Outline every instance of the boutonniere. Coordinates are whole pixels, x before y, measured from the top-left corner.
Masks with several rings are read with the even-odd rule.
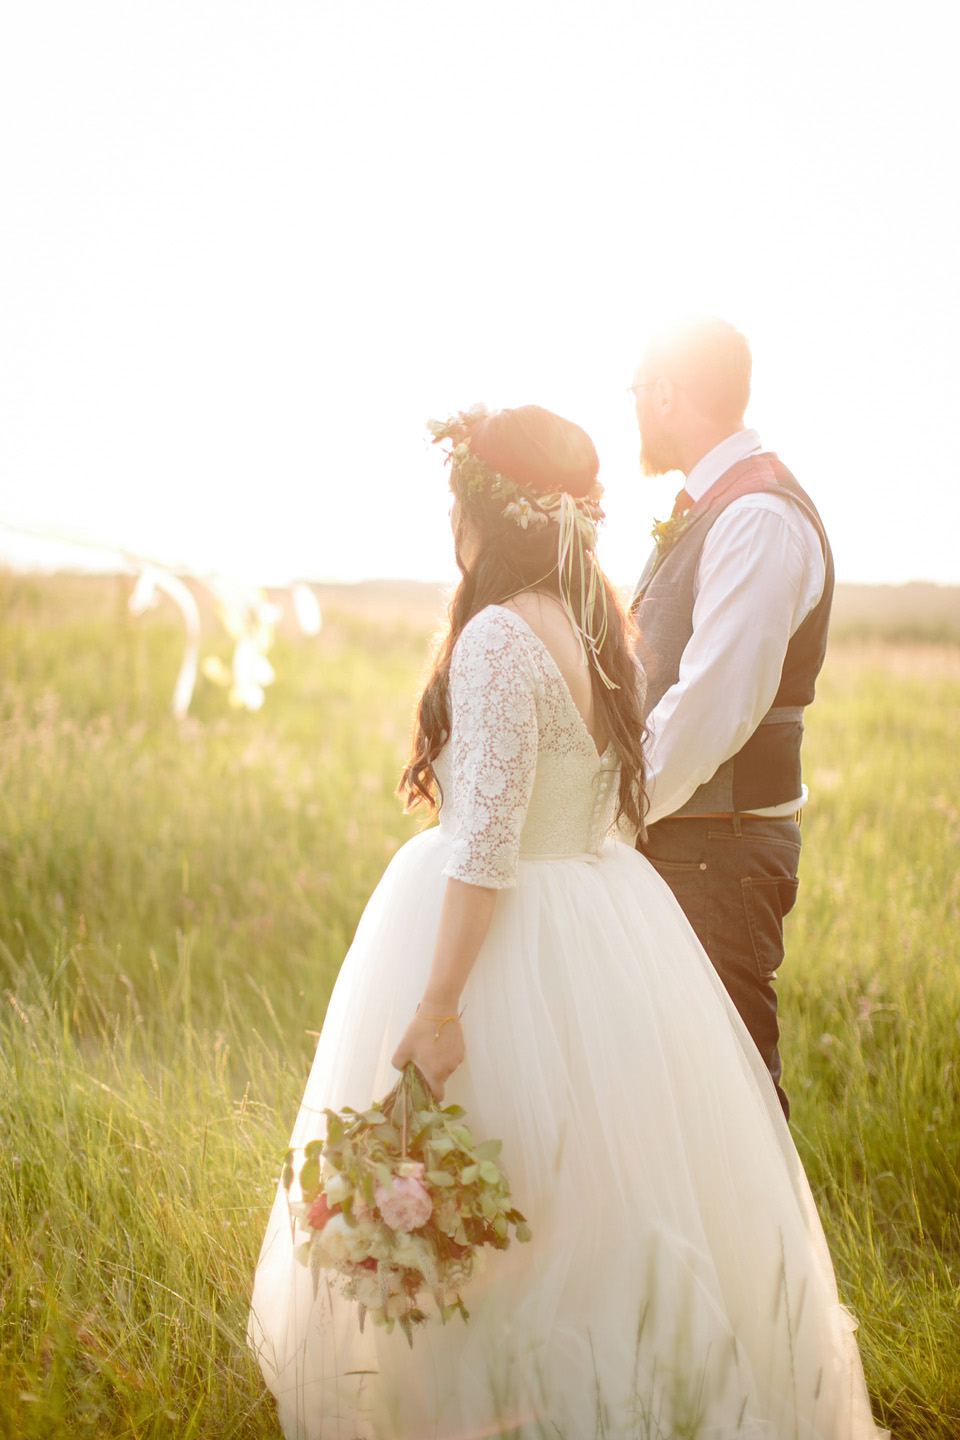
[[[675,545],[685,531],[697,518],[691,509],[686,510],[663,521],[655,521],[651,533],[656,545],[658,562]]]

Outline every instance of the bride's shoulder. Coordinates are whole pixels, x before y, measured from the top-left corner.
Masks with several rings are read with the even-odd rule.
[[[459,668],[476,659],[484,659],[489,663],[499,656],[516,664],[535,652],[535,637],[523,619],[512,610],[498,605],[489,605],[472,617],[463,628],[454,646],[452,664]]]
[[[472,616],[465,626],[456,644],[490,638],[509,640],[516,638],[522,639],[529,629],[515,610],[504,605],[490,604]]]

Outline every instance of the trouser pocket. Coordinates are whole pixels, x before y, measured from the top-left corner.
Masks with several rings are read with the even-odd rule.
[[[745,915],[755,961],[760,977],[771,977],[781,963],[784,955],[783,934],[783,920],[795,904],[799,883],[798,879],[786,876],[774,877],[757,877],[745,876],[740,881]]]

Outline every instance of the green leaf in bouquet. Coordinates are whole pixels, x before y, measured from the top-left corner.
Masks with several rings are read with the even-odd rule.
[[[332,1164],[335,1169],[343,1171],[344,1167],[343,1156],[345,1146],[345,1142],[341,1141],[333,1144],[326,1143],[323,1148],[323,1157]]]
[[[497,1236],[503,1240],[507,1240],[508,1231],[506,1218],[501,1214],[497,1214],[493,1221],[493,1228]]]
[[[476,1146],[474,1152],[475,1156],[478,1161],[492,1161],[496,1160],[502,1149],[502,1140],[498,1139],[488,1139]]]
[[[364,1172],[361,1181],[361,1190],[364,1200],[368,1207],[373,1208],[375,1201],[375,1183],[373,1174],[368,1170]]]
[[[466,1113],[464,1108],[456,1104],[452,1104],[443,1108],[441,1112],[443,1115],[455,1120],[462,1118]]]
[[[287,1150],[282,1171],[282,1183],[284,1191],[289,1192],[293,1181],[294,1175],[293,1162],[294,1152],[291,1148]]]
[[[377,1141],[392,1148],[399,1148],[401,1141],[401,1135],[394,1125],[386,1121],[377,1125],[374,1132]]]
[[[327,1144],[331,1146],[339,1144],[344,1138],[344,1126],[339,1115],[327,1108],[324,1112],[327,1118]]]
[[[429,1109],[433,1108],[435,1104],[433,1094],[422,1073],[413,1062],[408,1062],[403,1071],[403,1084],[406,1088],[409,1106],[414,1110]]]
[[[480,1193],[478,1204],[482,1215],[488,1219],[492,1219],[498,1212],[498,1208],[495,1199],[485,1190]]]
[[[475,1183],[480,1173],[480,1166],[474,1162],[465,1166],[461,1172],[460,1178],[461,1184],[467,1186]]]
[[[445,1171],[437,1169],[426,1171],[426,1180],[432,1185],[438,1188],[446,1188],[455,1186],[456,1182],[455,1177]]]
[[[499,1182],[501,1178],[499,1168],[490,1160],[483,1160],[479,1167],[480,1176],[485,1183],[491,1186],[496,1186]]]
[[[365,1124],[371,1127],[375,1127],[386,1119],[383,1112],[378,1105],[369,1109],[362,1114],[362,1119]]]
[[[442,1323],[446,1324],[449,1319],[459,1312],[464,1322],[468,1321],[470,1317],[469,1313],[463,1303],[461,1297],[457,1295],[454,1301],[448,1304],[438,1306],[439,1311]]]
[[[516,1223],[515,1229],[516,1239],[521,1243],[525,1243],[531,1240],[532,1236],[531,1226],[523,1219]]]
[[[461,1222],[457,1228],[453,1237],[456,1244],[462,1246],[466,1246],[470,1243],[467,1234],[464,1224]]]
[[[392,1187],[393,1172],[387,1164],[383,1162],[378,1162],[375,1166],[375,1171],[377,1179],[377,1183],[388,1189]]]
[[[300,1186],[305,1200],[310,1201],[314,1199],[320,1188],[320,1173],[319,1160],[315,1154],[304,1162],[300,1171]]]
[[[432,1130],[438,1125],[443,1124],[443,1118],[437,1110],[429,1113],[418,1112],[413,1118],[411,1129],[412,1138],[409,1142],[409,1150],[416,1151],[422,1146]]]
[[[448,1154],[456,1149],[456,1142],[449,1135],[441,1134],[430,1138],[425,1148],[431,1155],[441,1155]]]
[[[323,1148],[323,1141],[319,1139],[312,1139],[304,1148],[304,1155],[307,1160],[317,1158],[321,1155]]]
[[[448,1127],[448,1133],[457,1144],[466,1149],[472,1152],[474,1147],[474,1142],[472,1134],[467,1126],[454,1124]]]

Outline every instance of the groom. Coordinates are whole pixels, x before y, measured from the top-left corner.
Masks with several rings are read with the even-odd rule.
[[[686,477],[670,520],[655,527],[656,545],[632,601],[648,676],[648,838],[641,848],[670,886],[728,990],[768,1067],[786,1117],[790,1108],[781,1080],[775,975],[783,957],[783,919],[796,900],[801,810],[807,796],[800,765],[804,707],[811,702],[825,652],[834,578],[832,555],[822,522],[811,500],[774,453],[762,450],[758,433],[743,426],[753,364],[747,341],[730,323],[699,316],[655,337],[648,346],[632,386],[641,441],[641,469],[651,477],[678,470]]]

